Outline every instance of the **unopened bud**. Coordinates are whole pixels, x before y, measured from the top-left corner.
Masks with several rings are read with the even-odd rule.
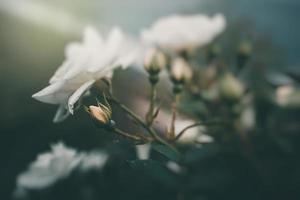
[[[181,58],[176,58],[173,62],[171,68],[171,78],[174,84],[182,84],[188,81],[192,78],[192,70],[188,63],[183,59]]]
[[[147,72],[151,74],[157,74],[167,65],[167,61],[166,57],[163,52],[160,51],[154,48],[152,48],[148,50],[145,56],[144,62],[144,66]]]
[[[252,53],[252,45],[251,43],[247,41],[243,41],[240,45],[238,49],[238,52],[239,56],[245,56],[249,57]]]
[[[237,56],[237,65],[239,69],[242,69],[248,61],[251,55],[253,50],[252,49],[252,45],[251,43],[247,41],[243,41],[240,45],[238,49]]]
[[[239,100],[242,96],[244,93],[244,87],[242,83],[230,73],[225,73],[221,79],[219,83],[219,90],[221,97],[225,99],[225,100],[234,101]]]
[[[98,125],[100,125],[100,127],[109,126],[113,125],[113,121],[111,119],[111,115],[112,113],[110,108],[102,104],[99,104],[99,106],[89,106],[87,110],[91,116],[97,124]]]

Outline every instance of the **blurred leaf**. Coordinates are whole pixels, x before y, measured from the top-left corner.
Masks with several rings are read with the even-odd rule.
[[[193,163],[198,161],[201,160],[205,159],[209,157],[212,157],[218,154],[219,150],[219,147],[215,144],[208,144],[203,146],[199,148],[194,148],[190,150],[185,154],[184,159],[185,163]]]
[[[272,71],[268,73],[267,72],[266,77],[267,81],[273,85],[278,86],[283,85],[290,84],[294,82],[292,78],[289,76],[283,73]]]
[[[129,162],[130,166],[136,170],[142,171],[144,173],[148,175],[152,178],[156,180],[161,183],[162,183],[166,186],[170,187],[174,186],[173,187],[177,186],[178,182],[177,178],[174,173],[170,173],[172,172],[166,168],[165,164],[157,161],[151,160],[134,160],[136,161],[131,161]],[[144,177],[146,181],[147,178],[148,177]]]
[[[180,154],[176,152],[168,147],[164,145],[158,144],[153,144],[152,147],[153,149],[162,154],[169,159],[173,161],[178,162],[180,159]]]

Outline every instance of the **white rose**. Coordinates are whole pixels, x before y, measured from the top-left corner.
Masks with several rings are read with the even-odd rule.
[[[59,143],[52,146],[52,151],[38,155],[37,160],[32,163],[27,171],[21,174],[17,178],[17,188],[32,189],[41,189],[49,186],[53,184],[57,181],[69,175],[72,170],[77,167],[81,160],[82,156],[76,152],[76,150],[69,148],[65,147],[63,143]]]
[[[74,149],[66,147],[63,143],[57,143],[51,147],[52,151],[38,155],[37,160],[31,163],[28,170],[20,174],[17,178],[17,182],[16,195],[22,195],[26,194],[26,189],[42,189],[50,186],[60,180],[67,177],[76,167],[83,171],[87,171],[92,169],[96,169],[101,170],[106,163],[108,158],[108,154],[104,152],[98,151],[94,151],[86,153],[84,152],[78,152]],[[25,194],[18,194],[20,192]]]
[[[219,34],[223,32],[226,26],[226,21],[223,15],[219,14],[211,17],[204,15],[199,14],[197,15],[189,15],[185,16],[175,15],[160,19],[153,24],[150,28],[142,31],[141,34],[141,38],[145,43],[158,46],[163,49],[176,51],[187,50],[196,48],[204,46],[208,44],[214,40]]]
[[[65,51],[66,59],[58,69],[50,80],[50,85],[32,96],[34,98],[42,102],[60,105],[55,117],[54,118],[54,122],[58,122],[64,120],[70,113],[73,114],[75,104],[89,89],[95,81],[105,77],[111,77],[114,69],[121,66],[126,67],[133,63],[138,55],[138,45],[129,38],[118,28],[113,28],[105,40],[93,27],[87,27],[84,31],[83,41],[80,43],[72,43],[67,46]]]
[[[91,169],[97,169],[99,170],[103,168],[107,161],[109,157],[107,153],[100,151],[93,151],[89,153],[85,153],[82,158],[80,165],[80,169],[84,171],[87,171]]]

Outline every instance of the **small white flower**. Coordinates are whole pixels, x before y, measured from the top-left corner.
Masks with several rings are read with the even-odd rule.
[[[95,152],[91,152],[86,154],[85,153],[81,161],[80,165],[80,169],[84,171],[87,171],[91,169],[102,169],[103,167],[106,163],[109,157],[107,153],[99,151],[93,151]]]
[[[223,15],[219,14],[211,17],[204,15],[199,14],[197,15],[189,15],[185,16],[175,15],[160,19],[153,24],[150,28],[142,31],[141,35],[142,39],[145,43],[155,45],[167,50],[179,51],[192,49],[204,46],[208,44],[214,40],[217,36],[223,32],[226,26],[226,21]]]
[[[200,134],[197,138],[196,142],[197,140],[197,142],[202,144],[207,143],[211,143],[215,140],[210,136],[205,134]]]
[[[289,98],[291,95],[295,90],[294,86],[290,85],[285,85],[278,87],[276,90],[276,102],[281,106],[287,105],[287,104],[289,100]]]
[[[182,167],[177,164],[177,163],[172,161],[168,161],[166,164],[166,167],[171,171],[178,174],[182,172]]]
[[[114,69],[121,66],[124,68],[136,61],[138,54],[138,45],[129,38],[118,28],[113,28],[105,40],[93,27],[87,27],[84,31],[83,41],[80,43],[72,43],[67,46],[65,52],[66,59],[58,69],[50,80],[50,85],[39,92],[33,95],[33,98],[45,103],[56,104],[60,105],[54,120],[56,122],[64,120],[70,113],[73,114],[75,104],[89,89],[93,85],[95,81],[105,77],[111,77]]]
[[[17,178],[17,188],[32,189],[41,189],[49,186],[53,184],[57,181],[68,176],[73,169],[79,165],[82,156],[76,152],[76,150],[66,147],[63,143],[59,143],[52,146],[52,151],[38,155],[37,160],[32,163],[27,171],[21,174]]]
[[[151,146],[149,143],[145,143],[147,144],[137,145],[135,146],[136,150],[137,158],[140,160],[145,160],[149,159],[150,156]]]
[[[299,108],[300,104],[300,92],[299,88],[298,88],[293,85],[289,84],[278,87],[276,90],[276,101],[279,106],[287,108]]]

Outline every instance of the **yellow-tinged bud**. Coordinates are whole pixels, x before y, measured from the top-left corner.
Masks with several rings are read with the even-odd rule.
[[[89,106],[89,109],[91,116],[101,123],[104,124],[108,124],[110,119],[110,117],[101,107],[95,106]]]
[[[225,100],[234,101],[238,100],[243,96],[244,92],[244,87],[242,83],[230,73],[228,72],[224,74],[219,83],[219,90],[221,97],[225,99]]]
[[[160,72],[167,64],[167,59],[164,53],[155,48],[150,48],[146,53],[144,61],[144,66],[147,72],[148,72],[151,74],[156,74]]]
[[[189,64],[182,58],[175,58],[175,59],[172,64],[171,69],[171,75],[172,81],[176,84],[182,84],[188,81],[192,78],[192,70]]]
[[[247,41],[243,41],[240,45],[238,49],[238,54],[241,56],[247,56],[247,57],[251,55],[252,53],[253,48],[251,43]]]
[[[100,103],[98,103],[98,106],[94,106],[92,105],[87,108],[88,113],[89,113],[94,120],[98,126],[103,127],[107,126],[108,127],[113,125],[114,124],[112,120],[111,119],[112,112],[110,107],[108,106],[106,106]]]
[[[237,67],[239,70],[244,69],[242,68],[246,65],[250,58],[253,50],[252,44],[248,41],[243,41],[238,48],[237,53]]]

